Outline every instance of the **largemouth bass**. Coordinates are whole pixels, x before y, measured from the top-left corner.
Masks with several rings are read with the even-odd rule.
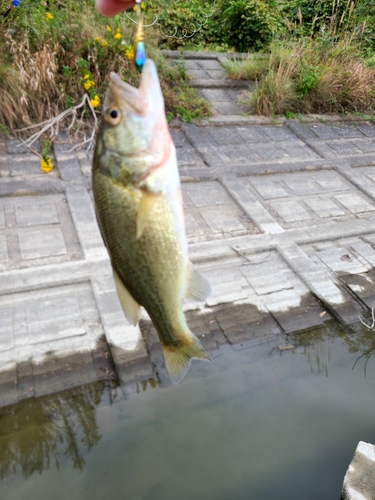
[[[166,367],[173,383],[178,383],[187,371],[193,358],[208,360],[212,359],[188,327],[182,309],[183,301],[186,297],[201,301],[205,300],[211,291],[209,283],[189,261],[187,241],[185,231],[180,182],[175,148],[171,138],[165,115],[164,102],[155,65],[152,60],[147,60],[142,71],[140,85],[138,89],[122,81],[118,74],[112,73],[109,88],[104,102],[102,120],[98,134],[93,163],[93,186],[97,217],[103,239],[109,253],[118,295],[125,314],[130,323],[136,326],[140,317],[140,306],[144,307],[153,321],[159,336]]]

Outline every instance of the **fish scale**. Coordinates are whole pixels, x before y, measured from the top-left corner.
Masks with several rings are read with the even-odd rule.
[[[175,279],[183,272],[184,264],[175,234],[171,234],[171,217],[166,216],[169,206],[162,197],[158,201],[159,207],[155,207],[155,212],[150,216],[149,229],[137,241],[135,224],[139,194],[134,189],[132,194],[130,189],[116,187],[108,177],[97,172],[93,180],[96,206],[101,214],[101,225],[105,240],[109,249],[113,267],[123,281],[126,287],[137,302],[145,307],[154,320],[158,330],[162,330],[164,341],[173,344],[173,336],[168,335],[169,330],[173,330],[174,323],[182,321],[179,317],[175,318],[186,289],[181,280]],[[121,218],[121,225],[117,222]]]

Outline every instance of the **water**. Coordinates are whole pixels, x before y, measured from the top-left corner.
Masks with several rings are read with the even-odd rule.
[[[343,478],[359,440],[375,443],[374,413],[375,357],[368,360],[365,378],[363,358],[352,370],[353,364],[361,353],[375,342],[374,334],[361,326],[349,333],[333,325],[288,339],[296,348],[281,352],[277,346],[284,341],[279,338],[233,347],[227,345],[214,353],[214,363],[195,363],[185,379],[177,386],[160,387],[153,379],[128,388],[125,398],[119,388],[99,383],[36,400],[29,400],[0,410],[0,500],[24,500],[34,498],[81,500],[192,500],[247,500],[251,499],[280,500],[339,500]]]

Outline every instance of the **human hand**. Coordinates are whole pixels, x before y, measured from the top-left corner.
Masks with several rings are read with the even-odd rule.
[[[117,14],[125,10],[134,6],[135,4],[135,0],[96,0],[96,8],[102,15],[107,16],[112,16]]]

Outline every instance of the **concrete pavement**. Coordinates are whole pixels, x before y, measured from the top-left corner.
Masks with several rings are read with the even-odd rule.
[[[177,149],[183,188],[185,214],[191,257],[213,285],[213,294],[205,305],[188,303],[186,307],[187,322],[209,350],[214,351],[223,343],[237,344],[266,336],[283,335],[319,325],[334,318],[345,324],[356,322],[375,302],[375,126],[360,119],[348,121],[338,117],[307,117],[305,122],[281,120],[277,123],[267,120],[222,113],[217,105],[215,117],[198,124],[174,124],[172,133]],[[145,315],[138,329],[127,324],[117,298],[108,258],[95,219],[91,187],[91,156],[84,151],[72,152],[68,137],[54,143],[53,161],[56,169],[46,175],[39,170],[39,160],[13,138],[1,138],[0,146],[0,407],[26,397],[44,394],[97,379],[118,377],[123,384],[142,378],[166,378],[156,332]],[[201,62],[191,58],[187,71],[206,71],[209,79],[219,81],[219,73],[209,76],[215,69],[193,68]],[[218,93],[206,92],[205,97],[218,104]],[[228,93],[234,103],[237,95]],[[215,90],[222,91],[216,82]]]

